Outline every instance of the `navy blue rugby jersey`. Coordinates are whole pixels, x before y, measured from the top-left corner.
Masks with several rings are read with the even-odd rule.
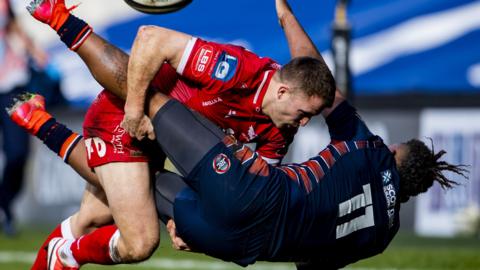
[[[277,224],[270,250],[271,257],[266,260],[299,262],[304,269],[315,269],[315,264],[322,269],[337,268],[367,257],[380,253],[387,247],[399,228],[399,203],[397,197],[399,190],[399,179],[393,155],[379,137],[372,134],[353,108],[346,102],[342,102],[326,119],[332,142],[316,156],[301,164],[292,164],[276,167],[283,172],[288,185],[288,196]]]

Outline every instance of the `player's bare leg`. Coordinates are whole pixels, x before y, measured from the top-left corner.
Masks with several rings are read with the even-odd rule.
[[[79,143],[74,146],[70,153],[66,162],[69,165],[84,179],[90,184],[100,188],[99,181],[97,176],[91,169],[88,165],[87,160],[87,156],[84,139],[82,138]]]
[[[83,235],[90,233],[95,229],[105,225],[113,223],[113,218],[110,210],[108,204],[105,193],[102,188],[99,188],[90,184],[87,184],[82,199],[79,211],[70,217],[71,229],[74,239],[76,239]]]
[[[148,162],[115,162],[95,167],[95,171],[99,177],[101,184],[104,188],[115,225],[103,226],[86,235],[74,241],[58,238],[52,239],[49,246],[49,252],[54,258],[48,263],[75,268],[87,263],[108,264],[128,263],[142,261],[149,258],[158,245],[159,241],[159,227],[157,215],[154,204],[153,188],[149,179]],[[84,220],[92,219],[90,217]]]
[[[111,163],[94,168],[99,177],[108,199],[113,217],[120,232],[117,248],[119,256],[122,262],[137,262],[147,259],[157,247],[159,242],[159,226],[158,219],[154,204],[153,189],[149,174],[148,163],[144,162],[127,163]]]
[[[126,95],[127,69],[128,65],[129,55],[124,52],[120,49],[111,44],[93,32],[78,49],[77,53],[85,63],[93,76],[99,84],[109,91],[125,100]]]

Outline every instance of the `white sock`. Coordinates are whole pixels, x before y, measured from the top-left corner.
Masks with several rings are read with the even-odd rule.
[[[75,240],[73,239],[67,239],[64,245],[60,247],[59,252],[61,261],[64,266],[75,267],[79,267],[79,265],[77,261],[75,259],[71,250],[71,246]]]
[[[118,228],[112,236],[109,242],[109,249],[110,257],[114,263],[121,263],[122,261],[119,254],[118,255],[118,251],[117,247],[120,235],[120,230],[119,232]]]
[[[67,239],[75,239],[75,237],[73,235],[72,229],[71,228],[71,224],[70,219],[71,221],[71,216],[65,220],[61,223],[61,228],[62,238]]]

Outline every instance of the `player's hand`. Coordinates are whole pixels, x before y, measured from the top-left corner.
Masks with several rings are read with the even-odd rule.
[[[291,8],[286,0],[275,0],[276,11],[277,13],[277,17],[279,21],[280,26],[283,27],[282,19],[283,19],[285,15],[289,14],[293,13],[292,12]]]
[[[147,116],[142,113],[128,112],[126,111],[122,122],[121,127],[125,129],[126,133],[127,131],[131,137],[141,140],[147,137],[152,140],[156,138],[153,130],[153,126],[150,120]]]
[[[190,247],[179,237],[177,236],[176,231],[176,226],[174,221],[172,220],[174,219],[171,219],[167,222],[166,227],[168,232],[171,238],[173,248],[174,248],[178,250],[191,251]]]

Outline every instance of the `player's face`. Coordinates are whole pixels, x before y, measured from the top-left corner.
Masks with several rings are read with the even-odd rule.
[[[275,125],[279,128],[296,128],[301,126],[305,126],[310,120],[312,116],[319,114],[321,110],[324,103],[323,98],[316,96],[308,96],[298,90],[292,93],[291,92],[287,93],[278,100],[277,108],[271,117]]]

